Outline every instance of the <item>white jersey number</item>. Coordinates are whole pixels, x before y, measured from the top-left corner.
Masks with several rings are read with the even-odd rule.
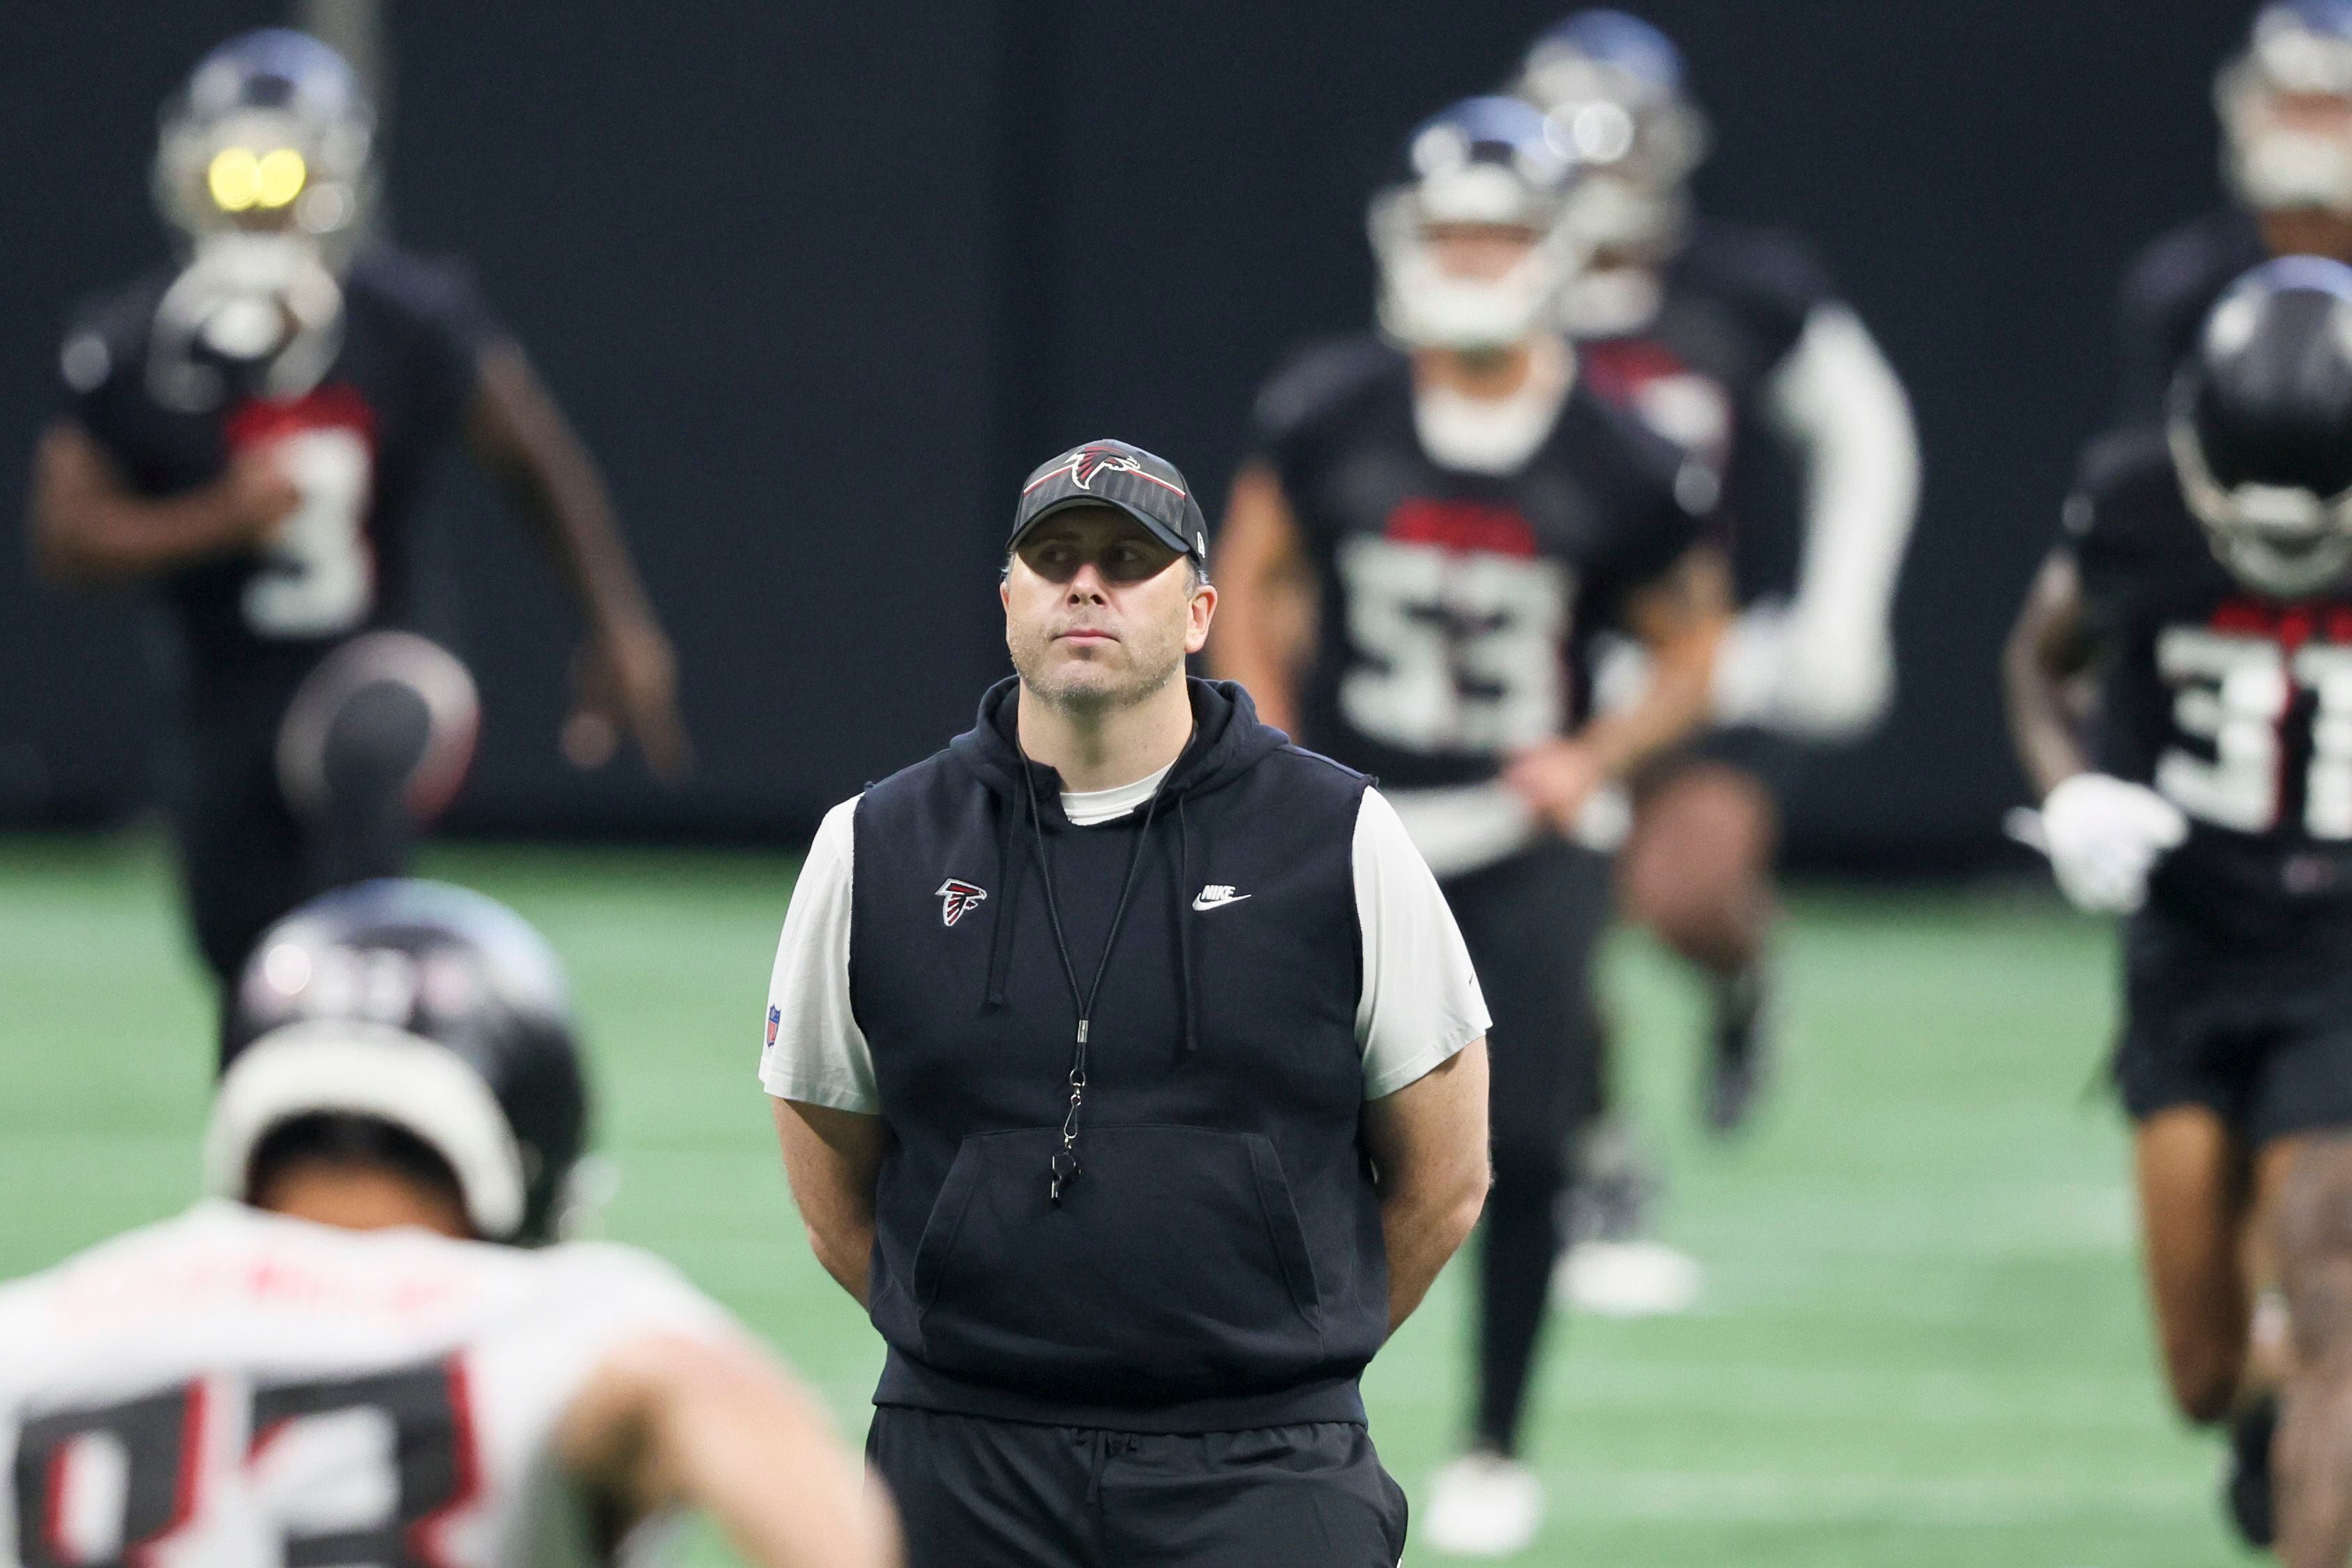
[[[309,428],[277,441],[272,448],[286,473],[301,491],[302,500],[263,549],[261,567],[246,586],[242,605],[247,626],[258,636],[287,638],[320,637],[350,630],[365,621],[374,601],[373,563],[362,527],[373,479],[373,454],[362,434],[344,426]]]
[[[19,1433],[14,1475],[16,1561],[28,1564],[170,1562],[169,1548],[185,1546],[195,1561],[381,1565],[384,1568],[440,1562],[432,1535],[444,1519],[473,1500],[481,1481],[461,1359],[374,1374],[255,1389],[243,1419],[230,1424],[243,1442],[225,1446],[215,1403],[239,1385],[228,1379],[207,1379],[119,1405],[38,1415]]]
[[[1336,559],[1347,602],[1347,631],[1357,658],[1340,682],[1339,699],[1344,719],[1360,732],[1382,742],[1420,752],[1492,752],[1530,745],[1560,732],[1568,716],[1564,647],[1572,576],[1559,563],[1360,536],[1342,542]]]
[[[2289,657],[2278,640],[2176,626],[2161,633],[2156,648],[2159,673],[2177,687],[2173,720],[2179,731],[2210,743],[2215,755],[2210,760],[2175,746],[2159,757],[2154,778],[2158,790],[2193,817],[2232,831],[2260,835],[2279,826],[2283,752],[2279,729],[2298,687],[2316,693],[2312,756],[2306,781],[2304,829],[2318,839],[2352,839],[2352,647],[2308,644]]]

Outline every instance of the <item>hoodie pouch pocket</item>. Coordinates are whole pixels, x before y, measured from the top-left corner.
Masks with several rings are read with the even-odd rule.
[[[1278,1387],[1315,1371],[1321,1356],[1321,1306],[1304,1233],[1274,1144],[1261,1135],[1183,1127],[1087,1128],[1077,1142],[1082,1172],[1056,1204],[1049,1196],[1049,1170],[1059,1131],[1035,1129],[977,1135],[963,1141],[918,1246],[912,1275],[926,1362],[949,1373],[1080,1399],[1180,1398],[1253,1387]]]

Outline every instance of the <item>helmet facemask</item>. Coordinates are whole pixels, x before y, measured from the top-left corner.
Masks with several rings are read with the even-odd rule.
[[[150,347],[149,384],[159,404],[180,412],[205,412],[221,405],[233,380],[250,392],[275,398],[296,397],[318,385],[331,367],[341,343],[342,289],[315,240],[291,233],[224,229],[194,238],[189,260],[159,303]]]
[[[1412,152],[1415,179],[1381,192],[1371,203],[1368,226],[1381,276],[1380,322],[1388,335],[1406,346],[1476,353],[1509,348],[1544,329],[1582,256],[1562,223],[1569,161],[1549,151],[1521,150],[1508,159],[1478,154],[1454,127],[1440,123],[1422,132]],[[1482,276],[1449,264],[1445,237],[1448,230],[1524,236],[1525,252],[1500,273]]]
[[[159,307],[148,378],[158,401],[179,412],[205,412],[221,405],[231,384],[271,398],[299,395],[321,380],[340,346],[341,275],[348,265],[374,198],[373,115],[343,63],[314,40],[269,31],[234,40],[207,58],[162,115],[152,187],[159,208],[181,245],[186,265]]]
[[[2176,415],[2168,423],[2168,438],[2184,498],[2207,532],[2218,560],[2247,586],[2274,598],[2307,597],[2337,584],[2352,568],[2352,486],[2326,498],[2300,487],[2246,482],[2225,488],[2213,475],[2191,421],[2179,406],[2188,399],[2176,397]]]
[[[226,228],[289,231],[316,240],[340,263],[359,234],[375,195],[374,113],[345,62],[317,40],[275,29],[232,40],[208,56],[161,113],[152,190],[159,208],[173,231],[188,240]]]
[[[2277,597],[2302,597],[2336,586],[2352,565],[2352,269],[2315,258],[2294,257],[2265,263],[2230,288],[2203,324],[2195,355],[2175,382],[2168,411],[2167,437],[2182,495],[2225,566],[2251,588]]]
[[[2242,202],[2259,211],[2318,209],[2352,216],[2352,37],[2314,28],[2290,6],[2273,6],[2258,16],[2248,50],[2224,67],[2216,81],[2215,100],[2223,132],[2223,167],[2226,183]]]
[[[1531,52],[1517,88],[1517,94],[1545,112],[1555,135],[1584,169],[1568,205],[1568,222],[1580,243],[1597,252],[1636,252],[1670,248],[1679,240],[1690,216],[1686,181],[1707,152],[1708,132],[1704,115],[1670,87],[1647,79],[1614,62],[1592,58],[1563,42],[1544,41]]]

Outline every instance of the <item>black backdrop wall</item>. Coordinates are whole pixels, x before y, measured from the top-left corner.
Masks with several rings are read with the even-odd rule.
[[[553,747],[572,627],[559,598],[471,474],[454,471],[437,510],[459,604],[451,634],[482,676],[489,724],[459,825],[486,830],[758,835],[804,833],[829,802],[941,742],[1003,666],[990,585],[1016,478],[1062,444],[1112,433],[1173,455],[1205,489],[1223,489],[1254,385],[1295,339],[1361,323],[1371,294],[1361,203],[1403,132],[1425,111],[1495,82],[1559,0],[865,1],[853,8],[706,0],[688,8],[577,0],[562,6],[393,5],[392,206],[404,242],[467,256],[608,468],[656,598],[679,642],[702,769],[685,789],[659,790],[633,763],[580,776]],[[2106,406],[2112,286],[2137,245],[2215,197],[2210,77],[2244,23],[2237,5],[2151,8],[2126,0],[1889,6],[1855,0],[1657,0],[1643,10],[1684,41],[1718,134],[1701,198],[1727,216],[1793,225],[1817,241],[1912,388],[1926,447],[1927,500],[1900,599],[1901,705],[1883,734],[1813,770],[1794,809],[1794,843],[1815,860],[1916,868],[1963,863],[1997,847],[1997,813],[2021,790],[2000,736],[1993,667],[2000,636],[2050,532],[2074,451]],[[163,254],[143,185],[156,105],[206,44],[280,5],[8,6],[0,25],[0,496],[20,495],[31,441],[51,410],[57,328],[71,301]],[[135,600],[66,600],[28,582],[15,547],[0,549],[0,821],[108,818],[144,800],[151,710]]]

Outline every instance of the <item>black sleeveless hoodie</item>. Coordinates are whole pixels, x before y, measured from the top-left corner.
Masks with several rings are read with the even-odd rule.
[[[1387,1269],[1370,1165],[1360,1140],[1361,1059],[1353,1027],[1362,979],[1350,850],[1366,778],[1297,747],[1260,721],[1238,685],[1189,681],[1195,733],[1150,807],[1114,823],[1075,827],[1061,811],[1059,775],[1022,757],[1013,736],[1019,683],[1007,679],[983,698],[977,725],[941,752],[871,787],[856,806],[850,974],[853,1008],[872,1049],[888,1141],[878,1181],[870,1311],[890,1351],[876,1402],[1006,1418],[1140,1431],[1192,1432],[1364,1417],[1356,1380],[1386,1333]],[[1089,1024],[1087,1082],[1075,1130],[1079,1174],[1054,1196],[1052,1167],[1068,1110],[1078,1013],[1048,911],[1046,874],[1080,988],[1093,979],[1131,863],[1134,879]]]

